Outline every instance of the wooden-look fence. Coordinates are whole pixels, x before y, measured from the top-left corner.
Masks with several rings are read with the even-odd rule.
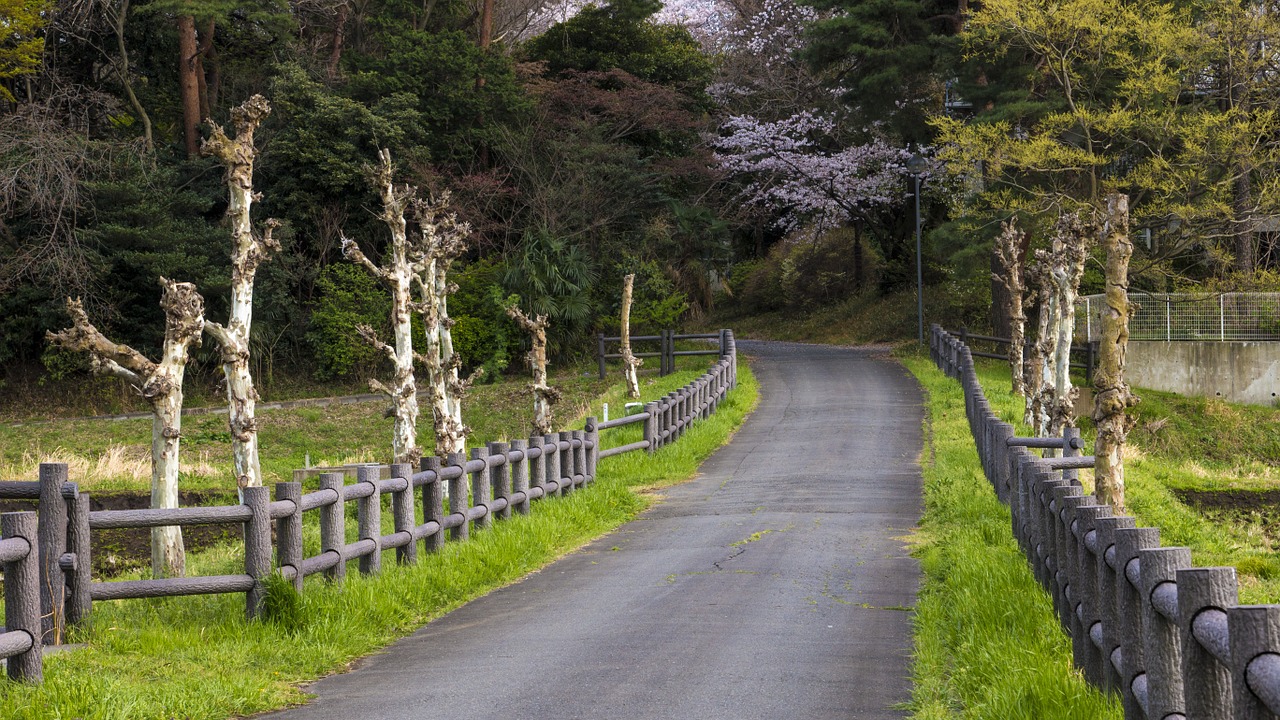
[[[657,351],[633,352],[633,356],[639,358],[659,358],[659,375],[665,376],[675,371],[675,358],[683,356],[697,356],[726,355],[728,350],[728,341],[731,334],[731,330],[723,329],[716,333],[676,335],[673,330],[663,330],[657,335],[647,335],[631,336],[630,341],[634,344],[643,344],[658,343]],[[608,345],[621,343],[621,336],[607,337],[602,332],[597,335],[597,358],[599,377],[604,380],[607,375],[607,360],[622,358],[621,352],[607,353]],[[676,342],[686,340],[719,340],[719,349],[691,350],[675,350]]]
[[[577,492],[594,482],[598,460],[639,449],[652,452],[678,439],[695,421],[711,416],[736,382],[736,348],[731,332],[725,331],[723,354],[708,372],[663,399],[646,404],[644,412],[602,424],[588,417],[585,428],[473,448],[469,459],[461,454],[423,459],[417,473],[410,464],[391,464],[389,479],[380,479],[385,466],[371,464],[358,468],[356,482],[348,485],[342,472],[321,474],[319,490],[303,494],[301,482],[277,482],[273,501],[267,488],[245,488],[240,505],[170,509],[90,511],[89,496],[68,480],[66,464],[41,464],[39,482],[0,482],[0,499],[38,499],[38,512],[0,513],[0,558],[5,574],[5,632],[0,635],[0,658],[6,658],[10,678],[38,682],[42,674],[42,645],[61,643],[66,626],[85,622],[95,601],[245,592],[247,617],[256,617],[262,608],[265,578],[276,571],[301,593],[305,576],[321,574],[333,581],[344,579],[348,561],[357,560],[360,574],[378,573],[383,551],[395,549],[398,563],[415,563],[419,553],[439,550],[448,541],[467,541],[471,528],[484,529],[515,514],[529,514],[532,500]],[[102,582],[91,579],[90,534],[95,530],[241,523],[244,533],[244,573],[229,575]],[[643,421],[643,441],[602,450],[600,431]],[[319,554],[305,557],[302,538],[303,513],[317,511],[320,531]],[[348,543],[346,526],[347,502],[356,503],[356,538]],[[394,531],[382,535],[383,495],[389,495]],[[419,501],[424,522],[417,523]]]
[[[1074,662],[1093,685],[1120,695],[1127,720],[1271,720],[1280,715],[1280,605],[1239,606],[1235,567],[1194,567],[1188,547],[1160,547],[1159,528],[1138,528],[1133,517],[1117,516],[1082,492],[1073,469],[1093,466],[1093,457],[1040,458],[1030,448],[1065,447],[1072,452],[1080,447],[1074,432],[1063,438],[1021,438],[992,411],[977,378],[970,349],[955,336],[934,325],[930,338],[931,356],[941,369],[962,384],[968,418],[984,471],[998,495],[1011,509],[1012,529],[1042,586],[1052,597],[1061,624],[1072,640]]]

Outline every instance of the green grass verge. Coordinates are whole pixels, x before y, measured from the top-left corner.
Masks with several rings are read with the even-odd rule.
[[[915,617],[913,717],[924,719],[953,718],[1099,720],[1122,717],[1118,702],[1094,690],[1072,666],[1070,641],[1060,628],[1050,600],[1037,583],[1011,534],[1009,509],[1000,503],[982,472],[964,412],[963,396],[958,384],[938,371],[926,357],[916,355],[902,358],[928,395],[926,447],[922,460],[926,508],[913,544],[924,574]]]
[[[384,554],[382,574],[366,578],[352,576],[336,586],[318,578],[309,579],[299,608],[288,615],[302,622],[245,622],[242,595],[103,602],[95,604],[92,626],[72,637],[88,646],[47,659],[44,684],[35,687],[0,682],[0,718],[218,718],[259,712],[306,700],[298,685],[335,671],[466,602],[516,580],[634,517],[652,501],[647,489],[689,479],[706,457],[728,440],[757,401],[757,385],[748,368],[742,364],[738,386],[713,418],[696,424],[678,442],[651,456],[639,451],[600,462],[597,481],[585,491],[535,502],[532,515],[498,523],[491,531],[474,533],[470,542],[454,544],[407,567],[396,566],[393,553]],[[239,548],[222,548],[190,558],[192,574],[236,572]],[[672,390],[700,373],[692,371],[646,381],[646,397]]]

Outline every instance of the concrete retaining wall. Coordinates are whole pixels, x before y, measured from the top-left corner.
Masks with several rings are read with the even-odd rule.
[[[1216,397],[1235,402],[1273,406],[1280,397],[1280,342],[1249,342],[1131,341],[1128,346],[1126,379],[1131,385],[1195,396]]]

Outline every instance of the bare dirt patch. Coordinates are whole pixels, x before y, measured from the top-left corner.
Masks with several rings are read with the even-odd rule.
[[[1214,491],[1183,489],[1174,489],[1174,494],[1180,501],[1196,510],[1211,520],[1228,520],[1246,524],[1258,524],[1271,540],[1280,540],[1280,490],[1218,490]]]

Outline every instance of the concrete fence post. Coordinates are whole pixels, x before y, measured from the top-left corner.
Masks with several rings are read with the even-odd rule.
[[[277,482],[275,489],[275,496],[278,501],[286,500],[294,502],[294,511],[276,520],[277,564],[280,568],[291,567],[294,572],[292,583],[296,591],[302,592],[304,581],[302,570],[303,554],[301,496],[301,482]]]
[[[1082,643],[1085,676],[1097,687],[1103,687],[1105,682],[1104,664],[1106,660],[1100,648],[1094,641],[1094,634],[1100,631],[1101,618],[1099,607],[1100,601],[1098,584],[1100,557],[1087,547],[1090,534],[1096,541],[1098,520],[1111,516],[1112,508],[1108,505],[1088,505],[1077,508],[1078,528],[1078,556],[1079,560],[1078,577],[1081,588],[1080,597],[1082,609],[1081,628],[1083,632]]]
[[[1141,581],[1138,556],[1140,551],[1159,547],[1159,531],[1155,528],[1122,528],[1115,530],[1115,556],[1117,579],[1116,604],[1119,621],[1117,633],[1122,659],[1121,697],[1125,719],[1144,720],[1143,711],[1133,691],[1133,685],[1138,676],[1146,674],[1146,662],[1144,658],[1144,605],[1149,604],[1141,590]]]
[[[392,493],[392,509],[395,533],[407,532],[411,534],[415,526],[416,510],[414,499],[415,495],[412,481],[413,467],[411,463],[395,463],[390,466],[390,474],[392,478],[403,478],[406,482],[406,489]],[[412,540],[408,543],[396,548],[397,562],[401,564],[414,564],[417,560],[417,542]]]
[[[365,465],[357,468],[357,484],[369,485],[371,493],[357,500],[357,520],[359,541],[372,540],[375,545],[373,552],[361,556],[358,563],[359,573],[368,575],[380,572],[381,566],[381,498],[377,484],[380,477],[379,466]]]
[[[1111,692],[1120,693],[1123,680],[1121,676],[1122,665],[1118,664],[1121,659],[1119,628],[1121,623],[1120,614],[1122,610],[1119,604],[1119,583],[1127,581],[1116,571],[1119,566],[1115,565],[1116,533],[1119,529],[1135,527],[1135,520],[1130,516],[1099,517],[1096,527],[1096,546],[1098,550],[1097,600],[1101,627],[1104,689]]]
[[[1082,455],[1082,451],[1072,446],[1080,441],[1081,436],[1079,428],[1073,427],[1064,427],[1063,432],[1063,439],[1064,443],[1063,452],[1063,457],[1077,457]],[[1063,478],[1075,485],[1080,486],[1078,469],[1063,469]]]
[[[575,490],[574,475],[574,452],[572,446],[572,434],[567,431],[560,431],[558,435],[558,444],[564,446],[559,449],[560,458],[559,467],[562,487],[564,494],[570,494]]]
[[[1234,720],[1272,720],[1276,717],[1254,691],[1250,679],[1250,664],[1264,655],[1275,657],[1280,648],[1280,604],[1239,606],[1228,609],[1229,642],[1230,646]]]
[[[512,512],[510,501],[513,483],[509,458],[506,457],[510,448],[509,444],[504,442],[490,442],[487,447],[490,457],[500,456],[507,461],[490,468],[490,477],[493,499],[502,498],[507,501],[507,505],[497,513],[497,519],[506,520],[511,518]]]
[[[521,439],[512,439],[510,447],[512,451],[520,453],[521,458],[515,462],[511,469],[512,490],[514,495],[523,493],[523,498],[515,507],[516,512],[521,515],[528,515],[530,511],[529,489],[530,479],[530,461],[528,457],[528,441]]]
[[[338,563],[325,570],[325,576],[332,581],[339,581],[346,577],[346,559],[344,555],[345,541],[345,503],[344,496],[345,476],[342,472],[321,473],[319,487],[323,490],[333,490],[336,494],[337,498],[333,503],[320,507],[320,528],[322,553],[337,553]]]
[[[6,663],[8,676],[11,680],[34,683],[42,681],[42,645],[40,641],[42,633],[40,579],[41,569],[39,551],[39,521],[35,512],[0,513],[0,538],[21,538],[27,542],[29,549],[24,558],[4,564],[5,629],[9,632],[26,632],[31,642],[27,650],[9,658]]]
[[[538,454],[530,459],[528,466],[529,488],[543,488],[545,498],[545,488],[546,472],[545,468],[546,456],[544,448],[545,442],[545,437],[531,437],[526,444],[530,450],[537,448]]]
[[[422,471],[434,473],[435,479],[431,482],[425,483],[422,487],[422,498],[424,510],[424,522],[436,522],[440,529],[424,539],[425,552],[432,553],[437,552],[443,548],[445,535],[443,527],[444,515],[443,505],[444,499],[444,480],[440,477],[442,466],[440,458],[433,456],[428,456],[421,459],[420,467]]]
[[[90,506],[90,496],[86,493],[77,493],[73,498],[68,500],[68,553],[74,555],[75,565],[67,573],[67,593],[66,612],[68,627],[82,626],[88,619],[91,612],[92,604],[90,589],[92,565],[91,538],[88,517]]]
[[[463,471],[449,481],[449,511],[451,515],[460,514],[463,522],[451,529],[450,537],[454,541],[466,541],[469,537],[469,523],[467,519],[469,504],[469,497],[467,483],[467,474]],[[446,466],[463,468],[466,463],[465,453],[449,453],[446,459]]]
[[[657,420],[659,409],[658,403],[654,402],[649,402],[644,405],[644,412],[650,416],[644,421],[643,430],[643,438],[648,444],[646,451],[649,454],[654,454],[657,450],[658,445]]]
[[[1178,623],[1182,645],[1182,661],[1181,666],[1184,684],[1185,714],[1190,718],[1203,718],[1207,720],[1230,720],[1232,712],[1232,683],[1229,663],[1220,662],[1210,649],[1197,640],[1193,631],[1194,626],[1209,627],[1213,615],[1219,615],[1225,621],[1227,609],[1238,604],[1238,590],[1234,567],[1181,568],[1176,575],[1178,594]],[[1230,650],[1225,622],[1218,626],[1224,633],[1209,632],[1210,638],[1223,650]]]
[[[679,423],[681,418],[680,409],[680,393],[677,391],[672,391],[668,396],[668,428],[670,432],[667,441],[673,443],[678,440],[680,433]]]
[[[1083,583],[1080,577],[1080,557],[1081,547],[1074,530],[1078,525],[1080,508],[1093,505],[1093,498],[1084,496],[1068,484],[1069,491],[1061,499],[1062,507],[1060,514],[1062,527],[1061,540],[1064,551],[1062,572],[1066,578],[1063,594],[1066,604],[1068,634],[1071,638],[1073,663],[1083,671],[1087,663],[1087,651],[1083,643],[1088,641],[1086,634],[1087,629],[1083,624]]]
[[[472,507],[485,507],[486,513],[474,521],[474,529],[482,530],[491,528],[493,523],[493,514],[491,510],[492,498],[492,482],[489,468],[487,466],[489,451],[487,447],[476,447],[471,450],[471,460],[486,460],[486,467],[476,471],[471,475]]]
[[[561,456],[558,445],[558,435],[553,433],[542,436],[542,442],[544,457],[545,481],[548,485],[555,482],[555,488],[550,494],[558,497],[564,494],[563,484],[561,480],[560,464]]]
[[[246,617],[251,620],[260,614],[265,596],[264,579],[272,572],[271,525],[269,507],[269,490],[264,487],[247,487],[242,489],[243,503],[251,512],[250,518],[244,525],[245,571],[253,580],[253,585],[246,594]]]
[[[1001,422],[996,425],[993,440],[996,450],[995,477],[993,481],[999,500],[1007,505],[1009,501],[1010,489],[1010,449],[1007,444],[1008,439],[1014,437],[1014,428],[1010,424]]]
[[[586,483],[591,484],[596,478],[596,470],[598,462],[599,444],[599,433],[596,417],[588,417],[585,423],[584,438],[591,446],[584,451],[586,459],[584,472]]]
[[[1055,528],[1053,488],[1062,482],[1055,472],[1044,470],[1036,472],[1033,484],[1032,515],[1034,520],[1033,557],[1033,571],[1044,590],[1052,595],[1055,584],[1053,574],[1059,566],[1054,556],[1057,546]]]
[[[571,433],[571,439],[575,446],[573,449],[574,484],[584,488],[588,480],[588,474],[586,469],[587,461],[586,434],[583,430],[573,430]]]
[[[67,525],[67,509],[62,493],[63,486],[68,480],[68,466],[63,463],[41,463],[39,467],[38,553],[40,573],[41,642],[47,645],[57,645],[63,643],[65,615],[65,580],[60,564],[61,557],[66,551]]]
[[[1174,617],[1170,620],[1154,603],[1168,596],[1168,591],[1181,592],[1176,583],[1178,569],[1190,567],[1191,561],[1190,549],[1183,547],[1159,547],[1138,551],[1143,601],[1143,654],[1146,668],[1148,711],[1150,717],[1165,718],[1173,714],[1186,715],[1182,666],[1182,644],[1177,619],[1177,606],[1162,609],[1173,612]]]
[[[1074,592],[1074,588],[1070,588],[1076,567],[1076,547],[1070,525],[1074,518],[1075,509],[1088,501],[1077,489],[1056,477],[1056,482],[1049,490],[1051,499],[1048,519],[1051,525],[1048,531],[1051,541],[1055,568],[1051,579],[1055,588],[1055,599],[1061,601],[1057,608],[1059,619],[1064,631],[1071,632],[1074,606],[1069,592]]]

